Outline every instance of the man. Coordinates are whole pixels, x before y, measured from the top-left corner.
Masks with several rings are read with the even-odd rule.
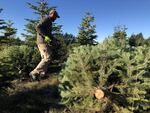
[[[34,70],[29,74],[33,80],[37,79],[37,77],[42,76],[44,76],[47,72],[48,64],[50,63],[52,51],[51,44],[52,44],[54,39],[52,33],[52,22],[53,22],[58,18],[60,18],[56,10],[51,10],[49,13],[48,17],[44,18],[37,26],[36,28],[37,32],[37,45],[40,52],[42,58],[40,62]]]

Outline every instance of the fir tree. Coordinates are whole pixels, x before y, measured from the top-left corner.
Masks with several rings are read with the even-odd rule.
[[[25,43],[32,46],[35,46],[36,36],[37,36],[36,31],[36,26],[38,22],[37,20],[27,19],[26,18],[27,24],[25,25],[26,29],[23,29],[27,32],[26,33],[22,33],[22,36],[25,37]]]
[[[0,34],[0,38],[4,38],[5,37],[2,31],[6,28],[4,20],[0,19],[0,32],[1,30]]]
[[[2,46],[4,45],[8,45],[21,44],[22,43],[20,39],[18,37],[16,40],[16,35],[17,29],[13,27],[14,23],[10,20],[6,21],[2,20],[0,20],[0,29],[1,31],[0,42]]]
[[[0,40],[5,37],[3,33],[1,32],[6,28],[5,21],[2,19],[0,19]],[[0,9],[0,13],[1,13],[3,9],[1,7]]]
[[[134,47],[138,46],[142,46],[144,43],[144,38],[142,33],[140,33],[136,35],[135,34],[131,35],[131,37],[129,39],[129,45],[132,46],[136,46]]]
[[[74,48],[74,50],[67,60],[65,68],[62,70],[60,79],[60,85],[59,87],[61,92],[60,93],[62,98],[62,102],[69,107],[84,111],[85,112],[89,111],[90,113],[92,112],[109,113],[113,112],[120,113],[139,113],[148,112],[150,109],[149,105],[150,101],[148,96],[150,87],[149,81],[150,65],[150,49],[144,47],[130,48],[129,46],[121,48],[116,47],[115,42],[117,41],[113,38],[105,39],[104,43],[93,47],[89,46],[81,46],[77,48]],[[96,98],[97,90],[104,92],[104,97],[100,98]]]
[[[85,16],[82,20],[81,27],[79,29],[79,33],[76,40],[79,45],[88,45],[86,44],[93,45],[94,45],[98,42],[95,41],[97,37],[98,36],[94,34],[97,33],[95,31],[96,25],[93,25],[90,23],[94,22],[94,16],[92,14],[88,13],[87,12]]]
[[[5,28],[3,33],[5,34],[5,38],[15,38],[15,35],[17,31],[17,29],[13,27],[13,23],[14,24],[11,20],[7,20],[9,21],[5,23],[6,27],[7,28]]]
[[[24,45],[18,46],[18,45],[16,46],[10,46],[6,48],[1,51],[2,54],[0,56],[0,78],[3,77],[7,78],[8,79],[20,78],[21,80],[24,77],[28,77],[28,73],[32,71],[30,70],[33,69],[38,63],[40,59],[40,55],[37,49],[38,48],[27,47],[29,46]]]
[[[49,7],[48,2],[45,0],[41,0],[38,2],[36,2],[36,5],[29,3],[28,2],[29,9],[30,7],[33,11],[34,9],[34,14],[37,14],[38,15],[37,18],[33,19],[26,19],[28,23],[25,25],[26,29],[25,28],[26,33],[22,34],[25,38],[25,43],[31,46],[36,47],[35,45],[36,41],[37,33],[36,29],[36,25],[37,25],[39,21],[49,14],[49,11],[52,9],[56,9],[56,7],[55,6]],[[62,29],[62,25],[58,25],[55,23],[53,23],[52,26],[52,34],[54,35],[55,39],[59,41],[59,47],[56,48],[53,52],[53,58],[54,58],[52,63],[60,63],[64,61],[65,58],[66,60],[67,52],[66,54],[67,50],[65,49],[67,49],[64,41],[62,32],[61,27]]]
[[[144,40],[144,44],[146,44],[149,48],[150,46],[150,37]]]
[[[119,25],[115,27],[114,30],[113,37],[116,41],[116,46],[121,47],[125,47],[126,45],[126,41],[127,37],[125,36],[127,36],[126,31],[127,29],[125,25]]]
[[[56,8],[55,6],[51,7],[49,7],[47,2],[45,0],[41,0],[35,3],[38,5],[34,5],[30,3],[27,3],[30,9],[31,8],[33,11],[34,9],[34,14],[36,14],[39,16],[35,19],[26,19],[27,23],[25,26],[26,27],[25,29],[26,33],[22,33],[22,35],[25,37],[26,41],[25,39],[26,43],[27,43],[31,45],[35,45],[36,35],[37,35],[36,30],[36,26],[39,21],[43,18],[48,15],[48,14],[51,9],[55,9]],[[61,31],[61,27],[63,26],[59,25],[56,25],[54,22],[53,28],[54,26],[53,32],[59,34]]]
[[[75,43],[75,36],[71,34],[66,33],[62,35],[64,36],[63,37],[67,46],[68,45]]]

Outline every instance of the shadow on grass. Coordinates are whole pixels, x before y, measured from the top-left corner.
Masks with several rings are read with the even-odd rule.
[[[54,86],[49,85],[49,86],[41,88],[42,89],[35,89],[23,91],[10,96],[1,96],[0,99],[0,113],[48,113],[49,110],[54,109],[64,109],[64,106],[63,106],[59,104],[60,98],[58,90],[58,88],[55,84]]]

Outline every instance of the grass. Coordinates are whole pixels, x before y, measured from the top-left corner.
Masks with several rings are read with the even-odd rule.
[[[56,74],[51,74],[47,79],[38,81],[30,82],[32,81],[26,81],[22,82],[18,80],[12,81],[12,84],[13,88],[9,89],[8,90],[8,94],[0,97],[0,113],[61,113],[65,110],[64,106],[63,106],[59,104],[60,100],[60,98],[58,90],[58,75]]]
[[[0,95],[0,113],[91,113],[93,112],[88,112],[75,110],[70,108],[70,109],[65,106],[60,104],[60,100],[61,100],[58,89],[58,83],[59,85],[58,78],[59,74],[58,71],[54,70],[54,72],[50,72],[50,73],[47,78],[44,79],[39,81],[34,81],[24,80],[26,81],[15,80],[11,82],[12,87],[8,89],[7,90],[7,94],[3,95]],[[56,72],[58,73],[55,73]]]

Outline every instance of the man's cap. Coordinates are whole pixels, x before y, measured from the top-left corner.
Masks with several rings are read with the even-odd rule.
[[[57,11],[53,9],[51,10],[50,10],[49,14],[55,14],[57,18],[61,18],[60,17],[57,12]]]

